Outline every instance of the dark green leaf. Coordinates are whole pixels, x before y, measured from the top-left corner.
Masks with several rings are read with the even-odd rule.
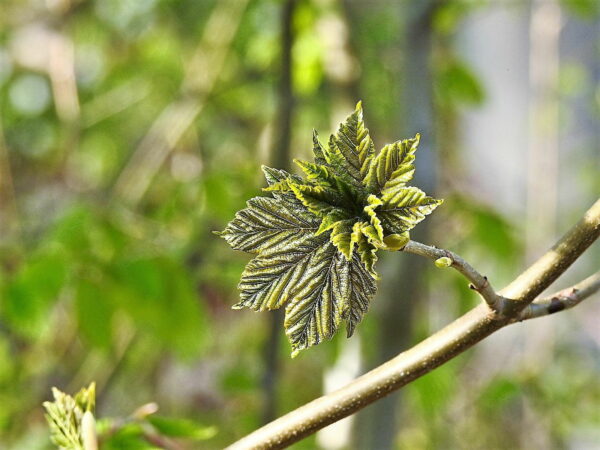
[[[257,197],[248,201],[247,208],[237,213],[235,217],[220,234],[234,249],[254,253],[258,253],[262,251],[269,252],[283,246],[292,246],[303,239],[308,234],[312,235],[319,228],[319,223],[315,216],[311,214],[301,205],[295,205],[272,198]]]

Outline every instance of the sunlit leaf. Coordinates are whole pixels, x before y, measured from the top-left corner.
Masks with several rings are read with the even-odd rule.
[[[377,214],[381,219],[384,228],[394,233],[402,233],[411,229],[420,222],[438,206],[442,203],[442,200],[435,199],[427,196],[424,192],[417,188],[413,187],[397,189],[393,194],[383,199],[383,204],[377,209]]]
[[[296,207],[273,198],[257,197],[248,201],[247,208],[238,212],[235,217],[220,234],[234,249],[254,253],[262,251],[273,251],[283,246],[287,248],[302,240],[308,234],[313,235],[319,226],[318,220],[304,208],[300,205]]]
[[[372,161],[367,174],[363,182],[367,188],[369,192],[380,193],[384,194],[392,189],[405,186],[407,182],[411,180],[415,171],[414,164],[415,155],[421,136],[417,134],[414,138],[401,141],[386,145]]]
[[[257,311],[276,309],[293,299],[310,273],[314,253],[328,244],[328,235],[315,236],[311,234],[304,236],[302,241],[297,243],[292,247],[280,247],[263,255],[260,255],[248,263],[240,281],[239,288],[241,292],[241,301],[233,307],[235,308],[247,307]]]
[[[375,281],[378,277],[375,268],[378,249],[395,251],[404,247],[409,240],[408,232],[442,202],[426,195],[417,188],[406,187],[414,172],[414,156],[420,136],[388,145],[377,155],[362,116],[361,103],[331,137],[327,147],[322,146],[315,131],[313,135],[313,150],[315,162],[295,161],[305,174],[305,179],[277,169],[263,167],[269,187],[265,189],[274,198],[255,198],[249,201],[247,208],[239,212],[220,235],[235,249],[258,254],[246,267],[239,285],[241,300],[234,308],[246,307],[259,311],[275,309],[286,306],[285,330],[292,345],[293,354],[332,337],[345,319],[349,337],[368,308],[376,289]]]
[[[329,143],[330,151],[339,150],[346,163],[345,167],[350,175],[360,184],[369,167],[369,162],[374,154],[374,145],[368,130],[365,126],[363,118],[362,104],[359,102],[356,107],[355,111],[341,124],[337,132],[331,136]]]
[[[305,267],[300,280],[296,283],[293,298],[286,308],[284,326],[292,347],[293,356],[301,350],[317,344],[326,339],[330,339],[336,332],[348,307],[350,291],[349,272],[349,264],[344,257],[330,243],[319,247],[313,252]]]

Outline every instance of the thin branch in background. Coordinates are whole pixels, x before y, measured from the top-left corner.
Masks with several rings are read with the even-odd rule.
[[[573,307],[600,290],[600,271],[573,286],[564,289],[546,298],[536,300],[525,308],[519,315],[516,320],[521,321],[553,314]]]
[[[225,0],[217,3],[208,21],[197,49],[188,66],[180,97],[165,108],[161,114],[157,117],[147,133],[143,138],[117,180],[113,190],[113,197],[124,201],[131,206],[135,206],[142,198],[156,174],[170,153],[203,109],[207,96],[213,89],[224,66],[228,52],[244,12],[248,0]]]
[[[52,34],[48,44],[49,50],[48,73],[51,83],[55,107],[58,116],[63,122],[70,123],[77,122],[80,116],[80,108],[75,73],[75,62],[73,42],[62,33],[58,32]]]
[[[0,231],[2,234],[0,237],[0,243],[5,236],[15,241],[20,242],[20,223],[12,174],[10,162],[9,151],[4,138],[3,125],[0,119]]]
[[[433,370],[476,344],[496,331],[513,322],[513,318],[564,272],[600,235],[600,199],[585,214],[583,218],[574,226],[547,252],[506,288],[502,292],[512,294],[512,298],[518,299],[519,308],[507,308],[505,313],[513,313],[513,317],[501,315],[491,311],[487,305],[481,304],[422,342],[362,376],[340,389],[317,399],[285,415],[257,430],[228,447],[231,450],[285,448],[324,427],[357,411]]]
[[[274,148],[271,157],[271,163],[274,167],[289,170],[290,164],[290,150],[292,127],[292,118],[294,110],[294,99],[292,81],[292,70],[293,66],[292,51],[294,41],[293,20],[297,0],[287,0],[283,5],[281,13],[281,45],[280,74],[278,90],[278,98],[279,104],[275,130]],[[268,317],[269,323],[268,339],[265,343],[264,352],[264,361],[265,367],[262,382],[264,401],[261,415],[263,424],[273,421],[277,414],[277,388],[279,376],[279,353],[281,332],[284,314],[281,309],[270,313]]]
[[[147,80],[135,78],[134,80],[127,81],[108,91],[95,97],[85,104],[83,110],[83,128],[89,128],[106,119],[123,111],[146,98],[151,91],[151,87]]]

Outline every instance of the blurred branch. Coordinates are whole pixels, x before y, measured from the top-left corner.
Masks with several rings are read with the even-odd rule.
[[[600,290],[600,272],[598,272],[575,285],[560,291],[546,298],[536,300],[521,311],[517,319],[519,321],[540,317],[556,313],[566,309],[572,308],[587,298]]]
[[[20,241],[20,235],[19,217],[10,162],[9,151],[5,141],[2,121],[0,119],[0,231],[5,236]],[[9,232],[16,231],[14,236]]]
[[[500,308],[503,300],[494,290],[487,277],[482,275],[467,262],[457,254],[447,250],[434,247],[413,241],[410,241],[401,251],[415,254],[429,258],[436,261],[445,258],[449,258],[448,266],[455,269],[471,282],[470,288],[478,292],[488,305],[491,308],[496,311]]]
[[[203,109],[207,95],[211,92],[224,66],[226,58],[248,0],[225,0],[217,3],[206,25],[198,47],[187,68],[180,98],[169,104],[156,119],[134,152],[131,158],[119,176],[114,187],[113,195],[133,206],[140,201],[155,175],[169,154]]]
[[[500,293],[516,300],[500,314],[483,304],[479,305],[441,330],[415,346],[353,381],[341,389],[321,397],[291,412],[250,434],[230,446],[229,450],[284,448],[328,425],[346,417],[429,372],[463,352],[493,333],[513,322],[515,317],[574,262],[600,235],[600,199],[585,214],[583,218],[573,227],[546,253]]]

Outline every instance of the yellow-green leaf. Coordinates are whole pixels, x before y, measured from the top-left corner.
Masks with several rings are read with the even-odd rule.
[[[393,196],[383,198],[383,204],[377,208],[377,213],[386,232],[400,234],[411,229],[419,223],[439,205],[444,201],[429,197],[422,191],[415,187],[405,187],[395,191]]]
[[[341,221],[349,218],[346,210],[340,209],[334,209],[327,214],[322,220],[320,225],[316,233],[318,235],[329,230],[334,227],[335,224]]]
[[[340,206],[340,200],[338,194],[331,188],[318,185],[297,184],[293,183],[290,186],[295,196],[310,212],[319,217],[324,217],[335,209]]]
[[[354,240],[353,227],[353,220],[337,221],[332,227],[330,240],[339,251],[345,256],[347,260],[350,260],[352,255],[354,244],[358,241]]]
[[[349,305],[351,285],[350,280],[350,265],[332,244],[322,247],[313,253],[303,277],[295,283],[291,300],[286,308],[284,325],[286,334],[292,346],[293,357],[301,350],[317,344],[324,340],[329,339],[334,335],[347,311]]]
[[[382,241],[384,236],[383,226],[382,228],[381,222],[375,211],[377,207],[384,203],[376,196],[371,194],[367,199],[368,205],[364,207],[364,212],[369,216],[370,222],[372,226],[376,233],[375,237],[370,237],[378,241]]]
[[[314,128],[313,130],[313,152],[315,163],[322,165],[326,165],[327,163],[322,145],[319,140],[317,132]]]
[[[369,192],[382,195],[391,190],[405,186],[407,182],[411,180],[415,170],[414,166],[415,154],[420,140],[420,136],[418,133],[414,138],[400,141],[384,146],[377,156],[372,159],[368,172],[363,182]]]
[[[359,102],[355,110],[345,121],[341,123],[337,132],[330,137],[329,144],[329,149],[333,154],[337,150],[343,157],[346,170],[359,186],[362,184],[363,177],[366,175],[369,168],[369,163],[374,154],[374,144],[369,134],[369,130],[365,127],[361,102]]]

